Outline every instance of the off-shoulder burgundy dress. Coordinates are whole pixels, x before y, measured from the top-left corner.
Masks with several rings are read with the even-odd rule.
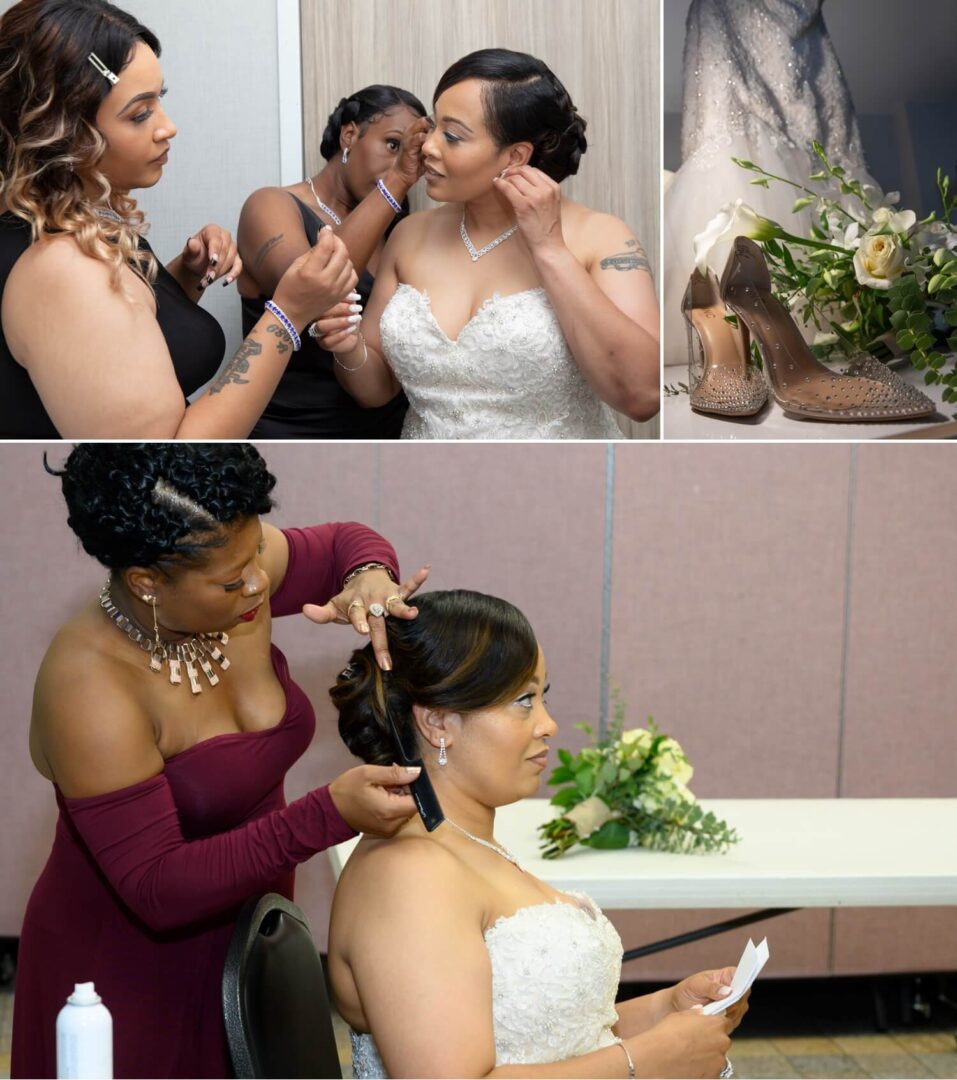
[[[272,644],[272,664],[286,695],[286,713],[273,729],[213,736],[167,759],[162,774],[122,790],[96,797],[69,799],[55,789],[59,812],[52,852],[28,902],[21,937],[15,993],[11,1072],[14,1077],[56,1077],[55,1020],[75,982],[93,981],[114,1019],[114,1077],[232,1077],[221,1011],[221,972],[238,908],[248,896],[274,891],[292,899],[295,866],[322,850],[354,835],[334,806],[326,786],[286,805],[283,788],[285,775],[314,737],[315,717],[311,704],[290,676],[284,655]],[[394,551],[384,539],[362,525],[348,523],[286,530],[290,556],[286,576],[270,601],[273,616],[298,613],[305,602],[325,603],[336,593],[349,569],[375,559],[399,574]]]

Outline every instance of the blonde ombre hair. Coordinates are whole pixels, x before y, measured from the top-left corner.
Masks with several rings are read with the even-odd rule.
[[[83,253],[108,265],[112,286],[123,293],[122,270],[128,266],[151,288],[158,272],[155,258],[137,247],[146,219],[131,196],[113,191],[109,179],[97,168],[108,146],[95,124],[96,113],[112,85],[87,59],[94,52],[110,70],[119,73],[128,63],[139,40],[160,55],[159,39],[128,13],[103,0],[21,0],[0,17],[0,197],[7,211],[30,224],[33,242],[49,236],[72,236]],[[110,208],[121,220],[104,217],[99,211]]]

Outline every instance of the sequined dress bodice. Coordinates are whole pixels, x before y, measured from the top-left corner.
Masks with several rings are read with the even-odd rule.
[[[380,331],[383,350],[411,404],[401,436],[405,439],[613,439],[622,437],[609,409],[596,397],[573,359],[556,315],[542,287],[504,296],[497,294],[486,300],[453,341],[446,335],[433,316],[428,295],[408,285],[400,283],[381,316]]]
[[[822,0],[693,0],[688,16],[685,45],[682,135],[682,152],[685,163],[694,156],[702,168],[733,144],[736,137],[756,140],[762,135],[773,146],[781,142],[807,151],[813,139],[818,141],[847,166],[862,167],[864,159],[860,134],[848,87],[822,17]]]
[[[484,934],[492,971],[492,1006],[497,1065],[551,1063],[588,1053],[613,1043],[617,1014],[614,1005],[621,974],[622,944],[615,928],[585,894],[567,894],[578,899],[578,903],[557,902],[532,905],[496,921]],[[352,1033],[353,1075],[357,1078],[387,1077],[372,1035]]]

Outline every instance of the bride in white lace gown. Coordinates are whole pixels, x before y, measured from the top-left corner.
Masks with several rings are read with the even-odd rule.
[[[351,312],[342,304],[317,323],[323,346],[337,354],[339,382],[360,404],[371,407],[391,399],[401,384],[410,401],[403,439],[608,439],[621,437],[612,410],[641,421],[657,413],[659,379],[658,310],[647,258],[626,223],[561,197],[560,181],[576,172],[586,145],[584,124],[563,86],[539,59],[502,49],[488,49],[463,58],[445,73],[435,93],[433,130],[421,148],[428,194],[443,206],[409,217],[395,228],[377,269],[376,285],[360,327],[348,322]]]
[[[548,741],[557,729],[544,701],[548,689],[544,658],[526,618],[506,601],[459,590],[419,596],[416,621],[386,620],[393,671],[384,681],[369,647],[356,652],[332,692],[342,735],[352,751],[371,764],[395,760],[384,722],[385,711],[422,757],[446,819],[430,834],[417,816],[388,840],[364,837],[347,862],[336,891],[330,924],[329,971],[336,1007],[353,1031],[353,1068],[355,1077],[554,1077],[628,1077],[631,1062],[642,1076],[717,1076],[724,1065],[730,1036],[748,1007],[745,999],[720,1016],[705,1016],[693,1007],[721,997],[734,968],[700,972],[665,990],[616,1004],[623,949],[615,928],[586,895],[561,893],[523,870],[494,839],[495,808],[535,794],[548,763]]]
[[[691,0],[685,41],[682,125],[682,165],[664,194],[665,310],[664,364],[688,363],[680,305],[694,262],[693,239],[724,204],[739,198],[796,233],[805,232],[806,217],[790,214],[797,193],[787,185],[773,184],[767,189],[750,184],[755,175],[735,165],[731,156],[755,162],[776,175],[802,182],[820,166],[810,147],[816,139],[832,158],[869,183],[858,124],[847,85],[823,19],[822,0]],[[715,260],[728,254],[726,246],[715,253]],[[720,262],[714,268],[720,277]]]

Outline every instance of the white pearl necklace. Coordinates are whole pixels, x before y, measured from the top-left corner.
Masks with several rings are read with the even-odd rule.
[[[495,852],[513,864],[519,871],[524,872],[517,859],[501,846],[473,835],[446,816],[445,821],[471,840]]]
[[[475,248],[467,232],[465,222],[465,212],[463,211],[460,227],[460,234],[473,263],[507,240],[518,228],[517,222],[498,237],[480,249]]]

